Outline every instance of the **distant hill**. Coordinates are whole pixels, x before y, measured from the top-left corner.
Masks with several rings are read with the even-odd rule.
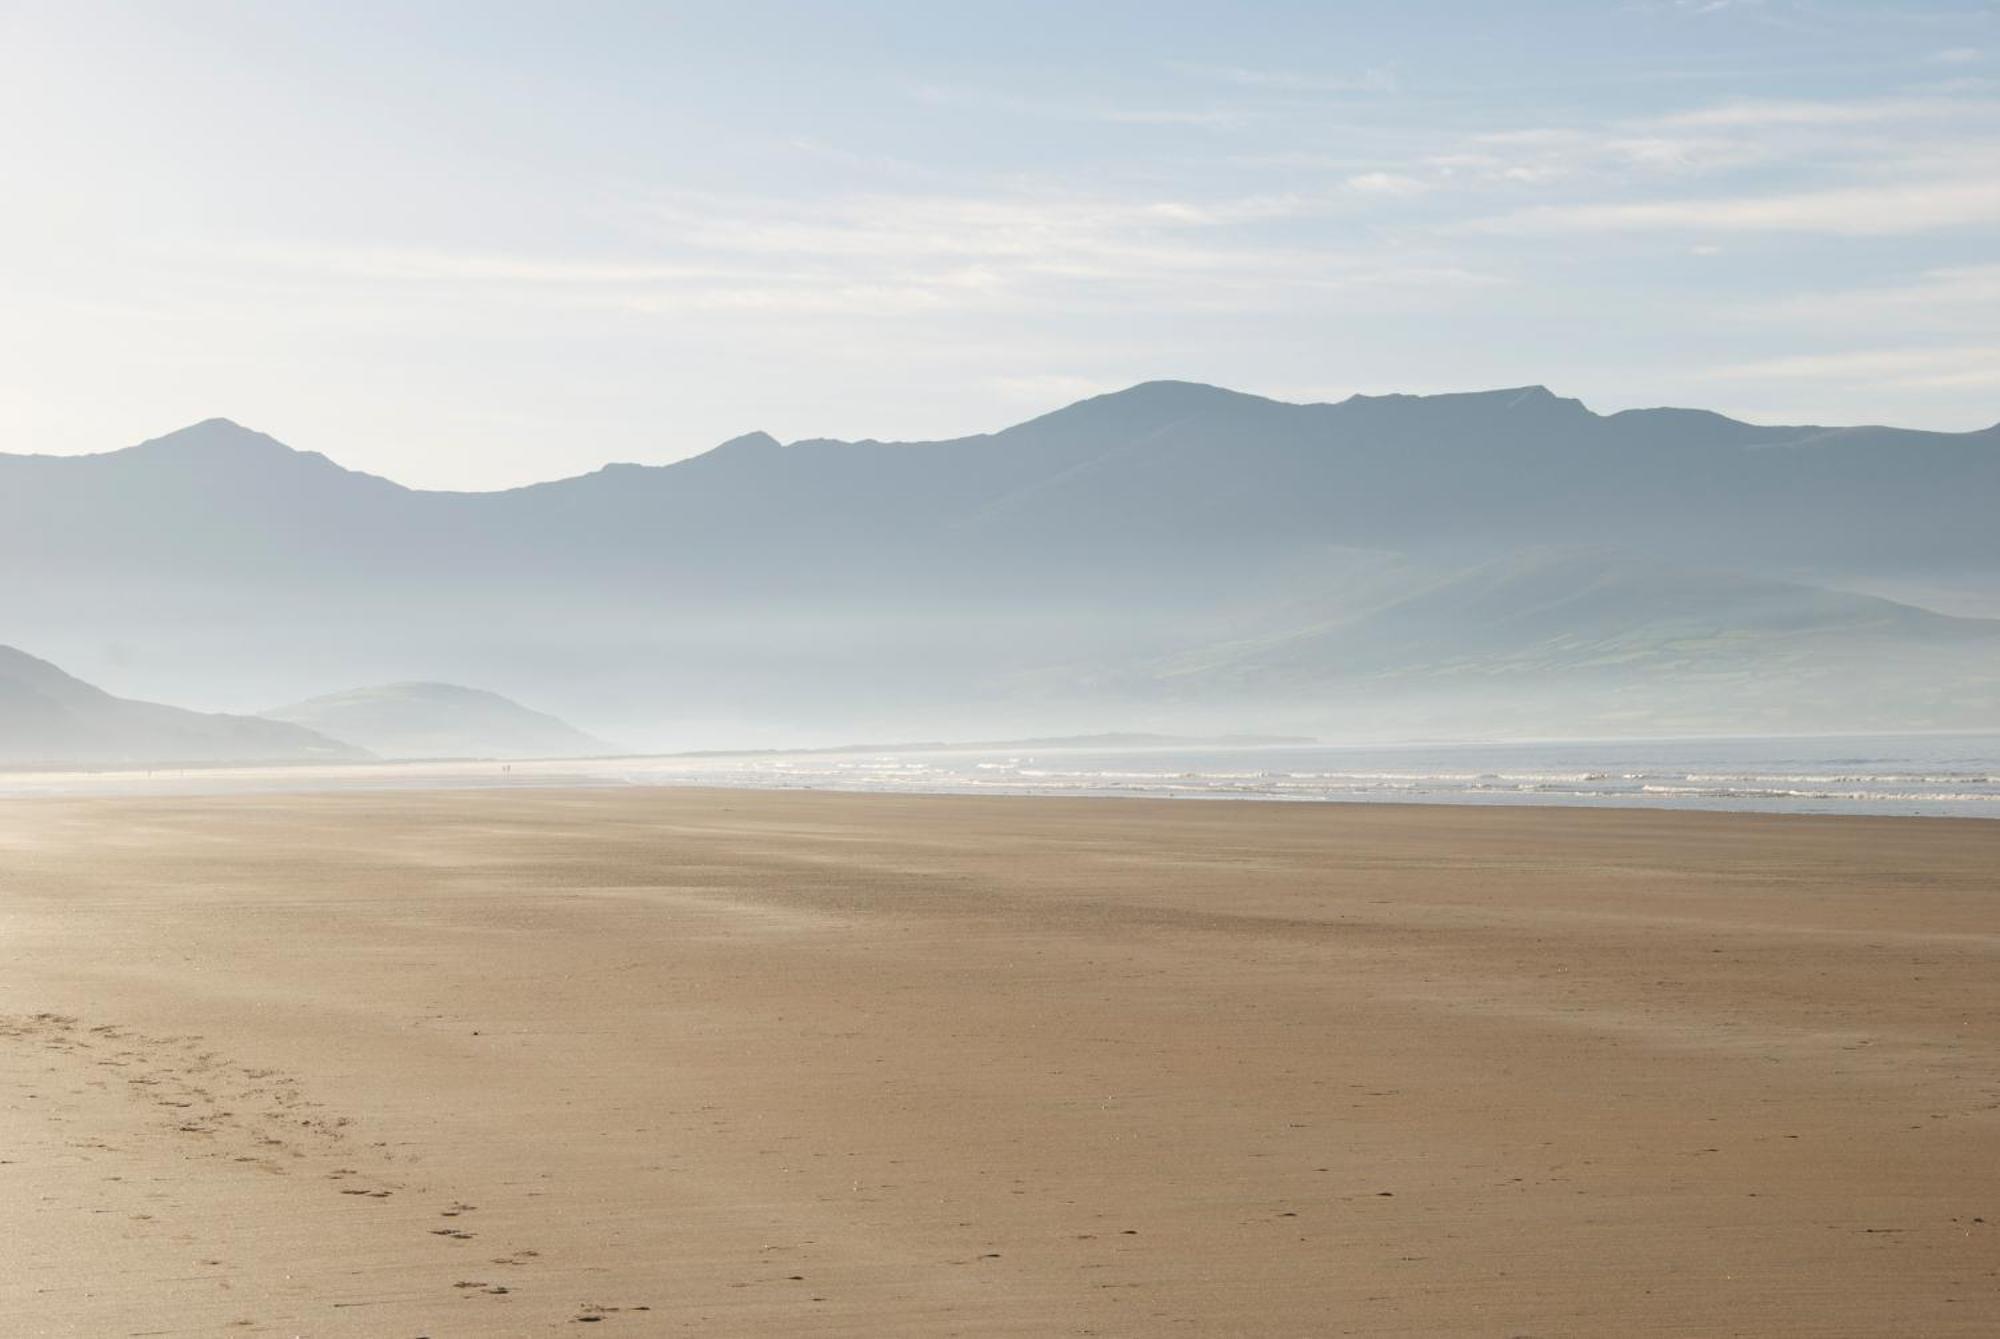
[[[618,750],[552,716],[532,710],[492,692],[442,683],[396,683],[320,696],[266,713],[269,717],[359,743],[380,756],[399,758],[493,757],[512,758],[604,755]]]
[[[331,761],[366,757],[363,751],[295,725],[250,717],[200,713],[167,706],[118,698],[71,676],[47,662],[10,647],[0,646],[0,764],[33,765]]]
[[[1979,654],[1918,616],[1835,602],[1848,590],[1923,590],[1942,610],[1992,608],[2000,585],[2000,428],[1964,433],[1750,424],[1691,408],[1599,413],[1541,387],[1295,405],[1186,382],[1149,382],[988,434],[926,444],[743,437],[669,466],[614,465],[574,478],[483,495],[410,490],[218,419],[118,452],[75,458],[0,455],[0,569],[37,575],[0,585],[0,624],[86,674],[139,674],[154,694],[220,708],[288,699],[326,682],[506,681],[559,714],[649,748],[842,738],[1320,729],[1313,716],[1240,713],[1250,687],[1339,681],[1353,695],[1402,692],[1409,674],[1491,674],[1524,681],[1583,672],[1685,688],[1686,720],[1701,720],[1702,666],[1727,660],[1773,698],[1801,674],[1816,685],[1798,709],[1831,729],[1907,720],[1915,699],[1835,693],[1825,666],[1903,651],[1927,723],[1995,725]],[[1776,601],[1820,601],[1820,630],[1778,637],[1758,602]],[[1540,598],[1597,563],[1607,585]],[[1703,617],[1734,630],[1705,650],[1690,640]],[[1734,719],[1737,693],[1710,686],[1714,720]],[[1568,568],[1536,566],[1545,551],[1593,554]]]
[[[1613,666],[1705,669],[1754,661],[1768,666],[1774,656],[1833,656],[1864,647],[1971,649],[2000,648],[2000,621],[1949,617],[1891,600],[1714,570],[1678,567],[1611,554],[1539,551],[1484,564],[1437,579],[1409,578],[1411,586],[1313,623],[1175,658],[1165,672],[1192,675],[1233,674],[1254,685],[1341,675],[1475,672],[1483,676],[1545,674]]]
[[[1702,727],[1801,729],[1864,721],[1886,726],[1933,727],[1961,712],[1971,719],[2000,722],[2000,620],[1955,618],[1885,599],[1720,571],[1680,567],[1600,553],[1532,552],[1435,578],[1406,574],[1403,587],[1343,602],[1315,617],[1295,608],[1260,635],[1194,648],[1163,659],[1145,671],[1151,689],[1187,701],[1386,705],[1466,726],[1480,713],[1507,712],[1522,726],[1553,730],[1566,718],[1667,731]]]

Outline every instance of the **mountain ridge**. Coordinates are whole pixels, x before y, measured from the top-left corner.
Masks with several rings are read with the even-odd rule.
[[[1699,407],[1647,405],[1600,414],[1578,398],[1558,395],[1544,384],[1450,392],[1353,394],[1336,401],[1288,401],[1196,381],[1159,379],[1092,396],[992,431],[949,438],[903,439],[807,437],[785,442],[762,430],[751,430],[684,457],[665,462],[610,461],[588,470],[491,490],[419,488],[338,462],[323,452],[293,448],[276,437],[217,415],[127,446],[76,454],[0,452],[0,461],[104,462],[124,457],[208,454],[255,460],[259,455],[327,465],[345,474],[384,483],[411,494],[456,497],[492,497],[586,480],[609,470],[667,471],[722,453],[789,451],[797,447],[910,448],[943,447],[995,442],[1053,426],[1084,422],[1098,427],[1103,416],[1138,406],[1132,416],[1155,430],[1204,413],[1230,408],[1304,412],[1418,408],[1440,410],[1495,408],[1557,414],[1598,423],[1664,421],[1701,424],[1738,438],[1766,436],[1799,444],[1837,440],[1854,434],[1891,433],[1908,439],[1937,442],[2000,438],[2000,423],[1961,431],[1905,428],[1886,424],[1819,425],[1753,423]]]
[[[1451,580],[1538,549],[1598,552],[1657,569],[1697,567],[1813,588],[1921,591],[1944,607],[1991,608],[2000,589],[2000,433],[1752,425],[1704,410],[1654,408],[1602,415],[1543,386],[1297,405],[1192,382],[1158,381],[1096,396],[992,433],[931,443],[778,439],[755,432],[671,465],[617,464],[580,476],[482,494],[414,490],[340,467],[224,421],[139,452],[71,459],[0,457],[0,569],[36,575],[0,586],[0,629],[92,675],[136,669],[152,696],[233,710],[303,697],[326,682],[504,682],[566,718],[643,747],[720,739],[723,720],[798,738],[1034,735],[1182,725],[1121,715],[1158,696],[1148,667],[1250,637],[1297,649],[1332,581],[1354,596],[1391,569]],[[1833,720],[1909,716],[1891,691],[1936,669],[1921,720],[1990,719],[1986,670],[1907,620],[1899,633],[1913,659],[1901,681],[1877,665],[1883,634],[1852,618],[1815,634],[1815,654],[1868,661],[1850,685],[1820,675],[1769,627],[1745,625],[1731,674],[1762,656],[1772,675],[1802,685],[1799,710]],[[1717,611],[1793,608],[1801,595],[1744,604],[1740,587],[1627,584],[1629,665],[1697,669],[1728,649],[1694,647],[1663,615],[1693,600]],[[1477,642],[1478,620],[1441,613],[1387,675],[1458,655],[1524,667],[1562,660]],[[1322,692],[1362,644],[1358,626],[1350,643],[1321,642],[1321,662],[1277,677]],[[1317,729],[1310,714],[1258,720],[1238,713],[1199,727]]]

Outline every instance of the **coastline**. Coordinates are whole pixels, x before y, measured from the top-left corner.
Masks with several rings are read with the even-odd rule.
[[[1343,744],[1206,741],[1113,743],[1054,740],[627,755],[585,758],[370,761],[317,764],[0,771],[0,799],[24,795],[235,794],[484,788],[681,786],[864,793],[1185,798],[1304,802],[1402,803],[1613,808],[1707,812],[1858,814],[2000,818],[2000,733],[1804,736],[1694,736],[1674,738],[1466,743]]]

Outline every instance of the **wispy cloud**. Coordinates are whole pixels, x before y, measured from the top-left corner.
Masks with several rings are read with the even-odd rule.
[[[398,282],[427,283],[495,282],[560,286],[589,286],[670,283],[712,276],[713,268],[699,265],[603,261],[574,258],[472,253],[408,247],[322,246],[307,244],[254,244],[227,249],[236,258],[297,269],[313,269],[335,277]]]
[[[1559,188],[1568,197],[1462,222],[1460,230],[1497,235],[1577,235],[1667,231],[1801,233],[1835,236],[1891,236],[1987,225],[2000,220],[2000,100],[1979,96],[1903,96],[1847,100],[1732,101],[1603,126],[1497,130],[1470,137],[1454,155],[1433,160],[1462,179]],[[1711,179],[1700,194],[1674,193],[1676,184],[1699,177]],[[1768,182],[1781,176],[1795,183],[1777,191]]]
[[[1400,196],[1418,194],[1430,189],[1431,184],[1412,176],[1396,173],[1376,171],[1354,175],[1347,178],[1345,184],[1348,189],[1366,195]]]
[[[1399,91],[1402,83],[1393,70],[1386,68],[1372,68],[1353,75],[1305,74],[1290,70],[1253,68],[1240,66],[1175,63],[1170,67],[1185,73],[1248,88],[1300,93],[1307,92],[1342,93],[1393,93]]]
[[[1531,186],[1598,181],[1613,183],[1656,177],[1672,178],[1715,173],[1759,163],[1772,156],[1769,147],[1735,137],[1682,131],[1667,133],[1648,127],[1622,125],[1599,129],[1541,128],[1485,133],[1469,137],[1451,151],[1430,156],[1426,164],[1441,173],[1465,182]]]
[[[1786,194],[1539,206],[1465,224],[1468,231],[1520,236],[1642,232],[1731,232],[1806,233],[1840,236],[1892,236],[2000,223],[2000,177],[1965,180],[1939,180],[1806,191]]]
[[[1079,119],[1095,119],[1111,124],[1202,127],[1213,129],[1225,129],[1242,125],[1252,119],[1252,114],[1244,110],[1230,108],[1184,109],[1152,107],[1112,107],[1074,107],[1065,113]]]
[[[1219,130],[1239,128],[1258,120],[1259,113],[1251,107],[1209,104],[1190,106],[1053,98],[1029,98],[970,87],[921,84],[910,88],[909,95],[921,104],[981,110],[1027,120],[1087,122],[1110,125],[1199,127]]]
[[[1751,128],[1787,126],[1853,126],[1922,119],[1951,119],[1965,116],[1971,108],[1965,100],[1937,97],[1897,97],[1853,100],[1748,100],[1728,102],[1654,118],[1654,124],[1670,127],[1706,127]]]
[[[637,225],[653,238],[649,246],[617,255],[450,252],[418,248],[277,244],[230,248],[228,258],[282,271],[297,281],[419,296],[447,286],[491,293],[513,301],[574,310],[614,308],[640,313],[698,312],[871,316],[1007,310],[1034,313],[1053,303],[1082,308],[1202,311],[1275,310],[1312,300],[1313,294],[1419,295],[1494,286],[1507,282],[1434,249],[1341,247],[1306,241],[1274,242],[1267,227],[1309,221],[1328,206],[1322,200],[1294,195],[1253,195],[1197,200],[1070,195],[884,194],[813,200],[664,192],[636,202]],[[1358,191],[1402,189],[1369,182]]]
[[[1277,193],[1193,201],[1054,195],[1001,198],[982,196],[861,196],[802,207],[786,200],[662,197],[649,205],[665,245],[710,256],[781,259],[808,285],[866,275],[902,281],[921,265],[980,275],[979,298],[991,302],[1087,301],[1094,292],[1119,301],[1191,306],[1270,303],[1304,290],[1465,287],[1501,282],[1444,258],[1272,239],[1268,225],[1307,222],[1326,206],[1312,197]]]
[[[1721,380],[1830,380],[1862,383],[1887,389],[1937,389],[2000,386],[2000,344],[1962,347],[1875,349],[1792,356],[1737,364],[1711,370],[1707,375]]]
[[[1936,337],[1953,334],[1974,334],[2000,329],[2000,263],[1932,268],[1903,281],[1806,292],[1774,301],[1768,300],[1742,306],[1735,315],[1752,322],[1781,329],[1850,330],[1876,336]]]

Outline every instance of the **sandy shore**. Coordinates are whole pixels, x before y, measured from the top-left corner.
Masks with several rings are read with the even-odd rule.
[[[11,801],[0,804],[0,1331],[10,1335],[1015,1334],[1470,1335],[1990,1335],[2000,1331],[2000,822],[684,791],[554,791]]]

